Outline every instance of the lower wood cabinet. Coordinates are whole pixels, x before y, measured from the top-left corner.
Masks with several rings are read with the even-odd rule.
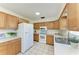
[[[50,35],[47,35],[46,38],[46,43],[50,45],[53,45],[54,43],[54,36]]]
[[[21,40],[19,39],[16,39],[2,43],[0,43],[0,55],[14,55],[20,52],[21,50]]]
[[[34,41],[40,42],[39,41],[39,34],[34,34]]]
[[[6,55],[7,53],[7,46],[3,45],[5,46],[0,46],[0,55]]]

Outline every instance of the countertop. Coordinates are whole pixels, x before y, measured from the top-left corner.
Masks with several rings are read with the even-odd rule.
[[[6,42],[7,41],[14,40],[18,38],[21,38],[17,36],[13,37],[12,37],[1,39],[0,38],[0,43]]]
[[[48,35],[54,36],[54,34],[45,34]],[[38,33],[33,33],[36,34],[40,34]]]

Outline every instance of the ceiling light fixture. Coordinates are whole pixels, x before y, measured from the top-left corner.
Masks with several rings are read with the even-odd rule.
[[[38,12],[35,13],[36,15],[40,15],[40,13]]]

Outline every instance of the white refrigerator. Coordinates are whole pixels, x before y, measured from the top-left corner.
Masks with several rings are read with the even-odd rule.
[[[21,23],[20,22],[18,29],[18,36],[22,37],[21,38],[21,52],[23,53],[28,50],[28,49],[32,47],[33,43],[33,30],[34,32],[33,28],[33,24]]]

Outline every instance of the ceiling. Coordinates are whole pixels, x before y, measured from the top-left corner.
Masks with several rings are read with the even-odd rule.
[[[26,18],[28,18],[32,20],[33,21],[39,20],[41,18],[39,17],[45,16],[46,19],[51,18],[53,19],[51,20],[53,20],[58,17],[62,9],[65,4],[63,3],[0,3],[0,6],[11,11],[15,12],[15,13],[20,15]],[[35,12],[40,12],[40,15],[39,16],[35,15]]]

